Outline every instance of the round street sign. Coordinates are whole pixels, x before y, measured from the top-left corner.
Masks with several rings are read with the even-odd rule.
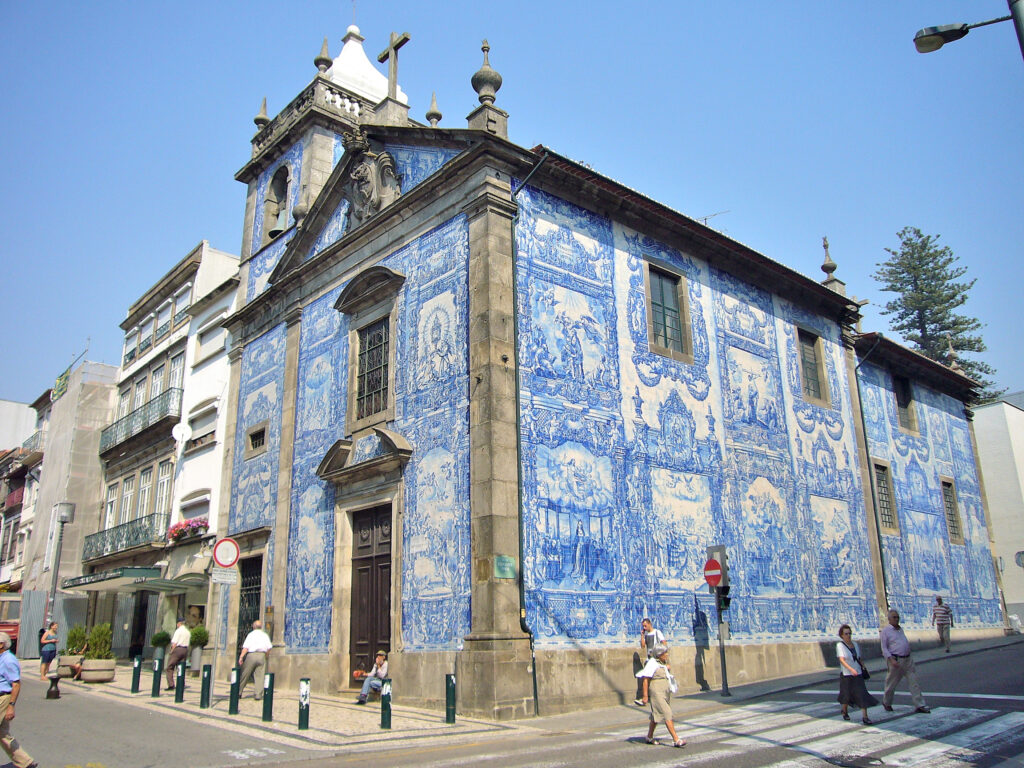
[[[707,560],[704,567],[704,575],[705,579],[710,586],[714,587],[718,586],[721,581],[722,576],[720,563],[713,558]]]
[[[213,551],[213,558],[216,565],[223,568],[230,568],[234,567],[238,560],[240,555],[240,550],[239,546],[235,540],[231,538],[224,538],[219,540],[214,544]]]

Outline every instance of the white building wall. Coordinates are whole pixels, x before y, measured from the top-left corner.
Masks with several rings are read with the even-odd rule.
[[[20,447],[23,442],[32,435],[35,430],[36,414],[33,408],[28,404],[5,400],[0,400],[0,449],[6,449]]]
[[[1024,552],[1024,410],[1006,402],[1002,401],[976,408],[974,420],[976,438],[994,537],[994,553],[1001,575],[1004,596],[1008,613],[1017,615],[1024,621],[1024,569],[1015,562],[1016,552]]]

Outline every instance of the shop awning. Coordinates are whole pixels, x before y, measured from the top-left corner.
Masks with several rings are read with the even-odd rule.
[[[67,590],[109,592],[133,591],[148,580],[157,579],[161,576],[161,567],[152,567],[128,566],[66,579],[62,581],[61,587]]]

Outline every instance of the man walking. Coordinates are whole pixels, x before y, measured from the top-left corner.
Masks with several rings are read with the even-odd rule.
[[[949,653],[951,644],[950,631],[953,624],[953,613],[949,606],[944,604],[941,596],[936,596],[936,604],[932,610],[932,623],[937,629],[940,645],[944,645],[946,653]]]
[[[175,674],[177,665],[186,659],[190,642],[190,631],[185,625],[184,617],[178,616],[176,624],[176,629],[172,636],[170,646],[170,653],[168,657],[166,671],[167,686],[166,690],[173,690],[175,686]]]
[[[894,608],[888,611],[888,624],[880,631],[881,651],[887,662],[887,671],[883,701],[883,708],[887,711],[893,711],[892,703],[896,687],[902,679],[906,677],[916,713],[927,713],[931,711],[925,704],[916,674],[916,669],[910,654],[910,644],[899,623],[900,615]]]
[[[7,633],[0,632],[0,744],[16,768],[37,768],[38,764],[22,748],[10,732],[10,723],[15,717],[15,704],[20,692],[20,663],[10,650],[11,638]]]
[[[262,700],[263,692],[263,682],[252,679],[257,668],[263,668],[265,664],[267,655],[272,650],[272,642],[269,636],[262,628],[262,623],[257,619],[252,625],[253,629],[245,638],[238,660],[238,664],[242,667],[239,682],[239,696],[241,696],[246,683],[253,680],[254,690],[254,699],[258,701]]]
[[[648,659],[653,658],[653,649],[658,645],[665,644],[665,639],[662,632],[654,628],[650,618],[643,618],[642,623],[640,641],[641,652],[644,656],[642,660],[640,653],[634,653],[633,660],[633,668],[634,676],[645,667]],[[643,695],[643,678],[637,678],[637,693],[633,703],[639,706],[644,706]]]

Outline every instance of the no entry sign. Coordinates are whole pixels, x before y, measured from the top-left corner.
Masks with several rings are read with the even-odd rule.
[[[716,559],[712,558],[707,560],[704,567],[704,575],[705,579],[710,586],[714,587],[718,586],[721,581],[722,576],[720,563]]]

